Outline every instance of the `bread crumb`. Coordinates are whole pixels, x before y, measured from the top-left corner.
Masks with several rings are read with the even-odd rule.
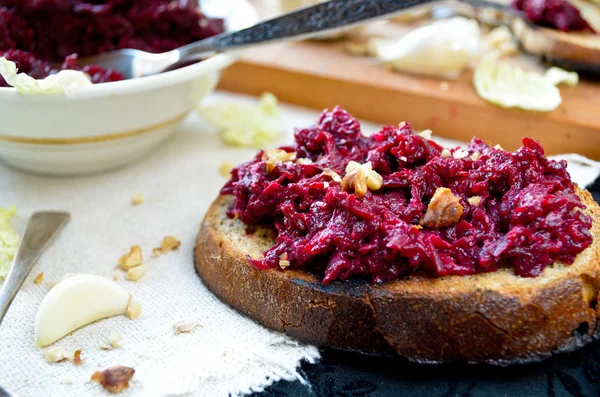
[[[35,277],[34,282],[34,284],[38,285],[42,283],[43,282],[44,274],[45,273],[41,272]]]
[[[141,305],[139,302],[135,301],[134,302],[130,302],[126,310],[126,314],[131,320],[138,318],[141,314]]]
[[[130,281],[137,281],[147,272],[148,266],[147,264],[141,264],[141,265],[128,269],[126,275],[126,279]]]
[[[235,165],[230,162],[226,161],[222,163],[219,168],[219,172],[222,176],[227,178],[231,177],[230,171],[235,167],[233,166]]]
[[[167,252],[177,250],[181,246],[181,242],[177,238],[173,236],[167,236],[162,239],[161,246],[162,247],[154,248],[152,252],[152,257],[155,258]]]
[[[185,321],[180,321],[175,324],[174,325],[175,334],[177,335],[183,333],[190,333],[194,331],[197,327],[202,327],[202,326],[200,322],[196,320],[191,320],[187,321],[183,320]]]
[[[145,199],[143,195],[139,193],[138,193],[134,195],[131,201],[131,204],[135,206],[139,205],[143,203]]]
[[[101,384],[103,388],[112,393],[119,393],[129,387],[129,382],[135,372],[133,368],[122,366],[114,366],[101,372],[97,371],[91,377],[91,381]]]
[[[123,255],[119,260],[119,267],[124,270],[127,270],[134,267],[138,266],[142,264],[142,252],[140,246],[131,246],[129,253]]]
[[[446,92],[449,90],[449,83],[445,81],[444,81],[440,83],[440,90]]]
[[[51,363],[56,363],[65,360],[65,350],[61,346],[57,346],[45,352],[45,358],[46,362]]]

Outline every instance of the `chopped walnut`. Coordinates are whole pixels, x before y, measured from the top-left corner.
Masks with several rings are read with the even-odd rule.
[[[219,168],[219,173],[223,176],[227,178],[228,178],[232,175],[230,173],[234,166],[231,162],[226,162],[223,162]]]
[[[499,150],[504,150],[500,144],[496,144],[493,148]]]
[[[37,285],[41,284],[43,282],[44,274],[43,272],[40,272],[35,278],[33,282]]]
[[[309,158],[298,158],[296,161],[297,164],[307,165],[309,164],[313,164],[313,161]]]
[[[133,368],[122,366],[114,366],[101,372],[95,372],[91,377],[91,381],[101,384],[103,388],[112,393],[119,393],[129,387],[129,382],[135,372]]]
[[[280,149],[272,149],[264,152],[261,159],[262,161],[266,162],[266,172],[271,173],[275,169],[277,165],[281,163],[295,161],[296,159],[296,152],[288,152],[284,150]]]
[[[134,301],[129,303],[126,309],[126,314],[131,320],[135,319],[139,317],[141,313],[141,304],[138,302]]]
[[[448,158],[452,157],[452,153],[448,149],[444,148],[441,153],[441,157]]]
[[[343,182],[341,177],[338,173],[334,171],[329,168],[326,168],[322,173],[323,175],[328,176],[330,177],[332,181],[339,183]]]
[[[141,265],[128,269],[126,275],[126,279],[130,281],[137,281],[146,273],[148,268],[147,264],[141,264]]]
[[[373,46],[368,43],[362,42],[350,42],[344,46],[344,51],[350,55],[359,56],[369,56],[376,55]]]
[[[468,151],[464,149],[460,148],[453,153],[453,157],[456,159],[462,159],[468,157],[469,155]]]
[[[279,261],[279,265],[281,269],[284,269],[290,266],[290,263],[288,259],[288,255],[287,253],[283,253],[280,257]]]
[[[109,342],[110,343],[101,345],[100,348],[103,350],[110,350],[121,347],[123,339],[121,335],[116,333],[112,333],[109,340]]]
[[[470,205],[474,206],[478,206],[479,205],[481,201],[481,197],[477,196],[475,196],[468,198],[467,201]]]
[[[175,334],[187,333],[191,333],[192,332],[198,327],[202,327],[201,323],[199,321],[195,320],[191,320],[189,321],[180,321],[175,324],[174,325]]]
[[[66,359],[65,355],[65,351],[63,347],[57,346],[45,352],[45,358],[46,362],[51,363],[55,363],[63,361]]]
[[[426,129],[416,135],[418,135],[423,138],[429,140],[433,139],[432,138],[432,130],[428,129]]]
[[[162,247],[154,248],[152,252],[152,257],[156,258],[157,257],[167,252],[177,250],[181,246],[181,242],[177,238],[173,236],[167,236],[162,239],[161,246]]]
[[[346,173],[341,183],[343,192],[353,190],[357,198],[361,198],[364,197],[368,190],[376,191],[380,189],[383,183],[383,179],[377,172],[372,170],[372,165],[370,161],[364,164],[360,164],[351,160],[346,167]]]
[[[473,161],[475,161],[479,159],[480,155],[481,154],[477,151],[473,153],[470,157]]]
[[[403,129],[407,124],[407,122],[403,121],[399,123],[398,126],[399,129]]]
[[[437,188],[428,206],[425,214],[420,223],[423,226],[432,229],[437,229],[451,226],[457,223],[462,215],[463,211],[463,207],[458,200],[448,188],[441,187]]]
[[[80,365],[82,363],[81,354],[81,348],[70,353],[67,359],[76,365]]]
[[[145,199],[143,195],[139,193],[138,193],[134,195],[131,201],[131,204],[135,206],[139,205],[143,203]]]
[[[138,266],[142,264],[142,252],[140,246],[133,246],[130,248],[130,252],[122,256],[119,260],[119,267],[124,270],[127,270],[134,267]]]

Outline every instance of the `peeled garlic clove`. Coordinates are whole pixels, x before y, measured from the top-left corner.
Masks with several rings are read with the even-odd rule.
[[[104,318],[125,314],[132,295],[122,287],[107,278],[95,275],[75,275],[62,281],[49,291],[38,308],[35,324],[35,347],[47,346],[73,331],[85,325]]]
[[[468,65],[480,52],[481,43],[479,27],[478,23],[474,20],[462,17],[456,17],[446,20],[442,20],[413,30],[393,44],[376,46],[378,59],[399,71],[424,75],[443,77],[454,77],[464,70]]]

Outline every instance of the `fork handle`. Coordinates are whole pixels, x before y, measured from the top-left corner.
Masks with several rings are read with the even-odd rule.
[[[59,212],[39,212],[33,214],[28,222],[22,239],[14,259],[13,264],[3,285],[0,291],[0,323],[1,323],[17,293],[34,265],[45,248],[52,239],[55,234],[67,223],[71,216],[67,213]]]
[[[202,57],[217,52],[245,47],[289,38],[302,39],[317,35],[327,31],[332,31],[354,25],[360,22],[381,17],[388,17],[413,7],[440,2],[439,0],[331,0],[299,9],[256,24],[243,30],[228,32],[179,48],[179,60]]]

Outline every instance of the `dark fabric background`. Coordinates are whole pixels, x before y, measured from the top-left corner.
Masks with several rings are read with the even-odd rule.
[[[256,396],[261,397],[313,396],[322,397],[396,396],[419,397],[481,397],[485,396],[516,397],[545,396],[549,397],[570,396],[580,397],[600,396],[600,340],[575,352],[554,357],[541,363],[503,368],[481,365],[452,364],[438,365],[425,365],[413,364],[401,359],[371,357],[329,350],[322,350],[322,360],[315,365],[302,364],[301,372],[307,381],[306,385],[299,382],[279,382]],[[590,189],[596,201],[600,202],[600,178]]]

